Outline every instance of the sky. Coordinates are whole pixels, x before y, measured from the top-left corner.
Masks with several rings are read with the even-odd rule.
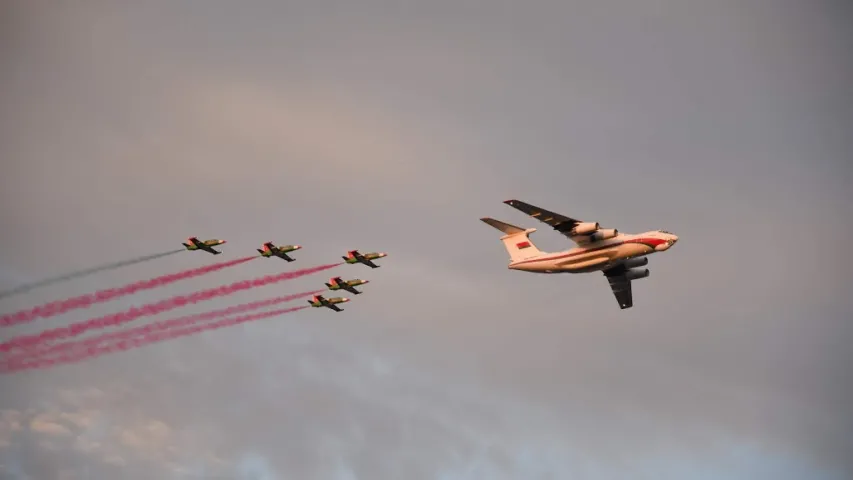
[[[161,318],[321,287],[331,274],[371,280],[341,313],[309,310],[59,367],[0,377],[0,479],[437,479],[843,479],[853,477],[851,258],[843,245],[852,234],[853,124],[850,5],[835,1],[754,0],[462,1],[225,1],[69,2],[12,0],[0,9],[0,290],[108,262],[170,250],[188,236],[228,239],[216,261],[250,254],[265,241],[303,244],[293,264],[264,259],[89,308],[0,331],[1,340],[185,293],[294,268],[334,262],[349,249],[389,252],[379,269],[345,265],[327,272],[191,306]],[[634,308],[621,311],[601,275],[540,275],[511,271],[497,232],[477,219],[486,216],[538,230],[531,239],[546,252],[570,248],[566,238],[500,202],[512,198],[628,233],[665,228],[681,237],[675,248],[649,259],[650,277],[634,282]],[[203,252],[188,252],[1,299],[1,313],[214,262]]]

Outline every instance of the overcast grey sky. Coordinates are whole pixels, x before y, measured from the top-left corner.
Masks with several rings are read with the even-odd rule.
[[[1,331],[2,339],[237,280],[333,261],[350,248],[388,251],[380,269],[343,265],[330,273],[372,280],[341,314],[313,310],[47,370],[0,377],[0,479],[152,478],[325,479],[840,479],[853,477],[851,257],[842,249],[852,233],[851,11],[843,2],[778,0],[534,2],[438,1],[250,1],[36,2],[2,2],[0,41],[0,289],[109,261],[171,249],[189,235],[229,239],[217,261],[249,254],[264,241],[304,244],[294,264],[265,259],[86,310]],[[566,239],[503,204],[510,197],[628,232],[666,228],[682,238],[673,250],[650,258],[651,277],[634,283],[635,307],[621,312],[601,275],[543,276],[508,271],[498,233],[477,220],[484,215],[540,229],[532,238],[544,250],[566,249]],[[214,261],[204,253],[186,253],[1,300],[3,313]],[[319,287],[330,275],[322,274],[187,308],[197,311]]]

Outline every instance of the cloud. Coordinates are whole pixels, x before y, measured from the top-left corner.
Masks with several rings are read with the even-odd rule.
[[[60,413],[60,419],[73,425],[81,429],[86,430],[92,427],[96,419],[97,412],[90,410],[83,410],[78,412],[64,412]]]
[[[190,434],[177,439],[170,426],[155,417],[117,416],[108,404],[120,399],[124,388],[119,385],[113,390],[117,395],[92,388],[75,389],[65,388],[54,392],[53,399],[42,408],[23,412],[6,409],[0,415],[0,464],[4,464],[4,459],[22,450],[39,452],[33,460],[28,456],[17,456],[18,463],[14,463],[20,472],[54,472],[47,475],[68,475],[68,458],[81,457],[86,468],[106,474],[113,468],[131,467],[131,471],[180,471],[186,458],[201,458],[211,471],[223,468],[223,461],[212,452],[192,448],[192,443],[199,444]],[[81,470],[76,467],[70,470],[79,476]],[[30,460],[41,462],[37,468]]]
[[[297,177],[324,181],[367,179],[380,183],[414,175],[423,166],[406,160],[414,146],[392,122],[392,118],[367,102],[361,102],[352,96],[337,94],[333,87],[320,84],[278,84],[274,87],[237,79],[232,82],[220,79],[188,90],[188,116],[197,119],[196,125],[203,136],[210,136],[230,148],[242,150],[252,161],[244,167],[263,171],[282,164]]]
[[[247,453],[240,457],[237,464],[236,469],[240,479],[249,480],[277,480],[281,477],[273,470],[271,466],[265,458],[255,453]]]
[[[40,414],[31,420],[29,424],[30,430],[34,432],[52,436],[65,436],[72,435],[68,428],[54,421],[53,420],[54,415],[50,414]]]

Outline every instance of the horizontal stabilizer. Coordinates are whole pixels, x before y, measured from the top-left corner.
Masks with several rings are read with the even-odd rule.
[[[525,232],[525,229],[503,222],[497,220],[489,217],[485,217],[480,220],[505,234],[510,235]]]

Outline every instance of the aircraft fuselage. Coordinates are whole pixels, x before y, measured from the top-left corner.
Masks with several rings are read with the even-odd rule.
[[[549,253],[531,258],[514,261],[508,265],[508,269],[539,273],[584,273],[605,270],[627,259],[644,256],[669,249],[677,240],[677,236],[654,231],[637,234],[620,234],[613,238],[591,243],[561,252]]]

